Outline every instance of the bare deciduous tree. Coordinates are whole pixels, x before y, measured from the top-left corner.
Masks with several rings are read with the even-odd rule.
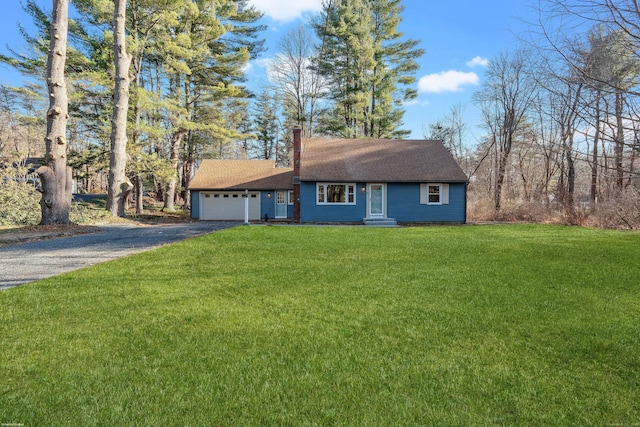
[[[452,154],[460,166],[469,174],[472,172],[469,169],[469,148],[467,144],[467,125],[464,119],[464,110],[461,104],[450,107],[450,112],[434,122],[429,124],[429,130],[423,129],[423,136],[427,139],[441,140]]]
[[[486,74],[486,79],[481,89],[474,94],[474,100],[481,109],[485,127],[490,131],[496,155],[494,198],[494,209],[497,214],[500,210],[503,186],[507,167],[516,134],[526,121],[526,115],[535,98],[536,82],[527,74],[527,69],[530,59],[525,51],[519,50],[512,53],[503,53],[490,62]]]
[[[311,59],[315,51],[313,36],[303,25],[299,25],[288,32],[281,41],[279,47],[279,52],[274,59],[270,67],[270,72],[278,90],[282,95],[285,105],[285,113],[298,125],[302,127],[303,136],[308,138],[313,137],[318,118],[321,95],[323,89],[322,78],[311,66]]]

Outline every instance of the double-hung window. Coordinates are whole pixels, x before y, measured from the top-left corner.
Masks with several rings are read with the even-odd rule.
[[[427,187],[427,204],[441,204],[441,185],[437,184],[429,184]]]
[[[317,183],[317,204],[355,204],[355,184],[345,184],[323,183]]]
[[[449,184],[431,183],[426,184],[420,184],[420,204],[433,205],[440,205],[449,204]]]

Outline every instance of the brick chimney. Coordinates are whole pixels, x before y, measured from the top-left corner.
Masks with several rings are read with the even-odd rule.
[[[297,125],[293,127],[293,170],[294,168],[293,177],[293,195],[294,199],[293,204],[293,220],[296,222],[300,222],[300,163],[302,146],[301,148],[301,136],[302,128]]]

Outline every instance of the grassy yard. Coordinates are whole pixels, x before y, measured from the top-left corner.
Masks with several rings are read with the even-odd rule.
[[[0,423],[35,425],[216,425],[223,426],[288,425],[398,426],[403,425],[638,425],[640,421],[640,234],[553,226],[508,225],[380,229],[340,227],[239,227],[0,293]]]

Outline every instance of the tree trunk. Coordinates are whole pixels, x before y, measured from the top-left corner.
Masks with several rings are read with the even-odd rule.
[[[124,217],[126,200],[133,187],[125,174],[127,158],[126,148],[127,142],[127,116],[129,101],[129,87],[131,80],[129,69],[132,57],[126,50],[125,18],[126,6],[126,0],[114,0],[114,42],[113,46],[114,52],[115,76],[114,99],[112,121],[109,178],[109,184],[107,202],[107,210],[114,216]]]
[[[186,160],[182,166],[182,175],[181,184],[182,190],[180,196],[184,203],[184,210],[188,210],[190,207],[190,200],[188,188],[189,182],[191,175],[190,163]]]
[[[494,208],[495,214],[499,214],[501,207],[502,193],[506,171],[513,142],[513,134],[508,130],[507,133],[500,136],[501,141],[498,162],[496,181],[494,200]]]
[[[614,151],[616,175],[616,190],[618,194],[622,192],[624,178],[623,165],[624,138],[623,117],[622,118],[623,99],[622,94],[620,89],[616,89],[615,110],[617,126],[617,130],[615,140]]]
[[[195,167],[195,154],[196,148],[191,134],[189,134],[187,138],[187,157],[184,164],[183,177],[183,185],[184,189],[183,198],[185,202],[185,209],[190,209],[190,192],[188,189]]]
[[[49,96],[49,109],[47,113],[47,133],[45,138],[47,166],[40,167],[37,172],[41,179],[43,191],[40,203],[42,216],[41,225],[60,224],[70,224],[69,216],[72,196],[71,172],[66,163],[66,152],[67,148],[66,133],[66,128],[68,117],[68,100],[64,73],[66,58],[68,23],[68,0],[53,0],[52,22],[50,34],[50,46],[47,65],[47,84]]]
[[[638,138],[638,130],[634,128],[634,143],[631,150],[630,156],[629,169],[629,173],[627,181],[624,188],[627,188],[632,185],[635,174],[635,162],[637,157],[640,152],[640,141]]]
[[[575,162],[573,156],[573,135],[571,135],[566,137],[565,144],[564,142],[567,164],[567,190],[564,196],[565,211],[569,221],[572,225],[575,221],[575,205],[574,201],[575,185]]]
[[[177,178],[178,170],[180,148],[184,137],[188,131],[183,129],[180,129],[174,133],[171,146],[170,162],[175,174],[170,180],[166,188],[163,210],[170,211],[175,211],[175,200],[178,177]]]
[[[134,181],[135,183],[135,187],[136,209],[136,214],[143,214],[144,212],[143,193],[144,195],[143,180],[142,174],[136,174]]]
[[[595,131],[592,154],[591,171],[591,176],[590,199],[591,208],[594,209],[597,203],[597,193],[598,171],[598,145],[600,137],[600,91],[598,91],[596,97],[596,122]]]
[[[523,184],[524,200],[527,202],[531,202],[531,190],[532,184],[529,183],[526,175],[525,174],[525,169],[524,160],[525,156],[520,155],[518,161],[519,159],[520,176]]]
[[[175,174],[170,180],[166,188],[163,210],[174,211],[175,209],[175,202],[177,194],[177,184],[179,181],[180,167],[179,169],[180,151],[184,138],[188,135],[189,131],[187,129],[181,128],[179,124],[173,135],[172,139],[170,157],[170,161],[173,171]],[[188,74],[185,78],[183,85],[184,89],[185,107],[187,111],[186,119],[187,121],[191,120],[192,116],[191,91],[191,80]]]
[[[564,206],[566,194],[565,175],[566,177],[565,164],[566,151],[563,145],[561,155],[559,173],[559,178],[558,182],[556,186],[556,199],[557,201],[556,206],[559,210]]]
[[[140,215],[144,213],[143,194],[144,190],[143,185],[143,175],[138,167],[135,172],[134,183],[135,186],[134,193],[136,197],[136,203],[135,208],[136,214]],[[141,133],[141,118],[140,95],[138,90],[137,93],[135,91],[134,116],[134,120],[135,126],[132,135],[132,143],[134,147],[138,147],[142,151],[139,147],[139,140]],[[135,82],[135,88],[140,88],[140,73],[136,73]]]
[[[501,200],[502,192],[506,171],[506,167],[508,159],[507,155],[503,154],[499,161],[499,164],[497,172],[496,181],[494,200],[494,210],[495,214],[499,214],[501,207]]]
[[[602,164],[602,170],[606,171],[610,171],[610,164],[609,157],[607,149],[606,138],[600,138],[601,144],[600,148],[602,159],[603,157]],[[605,176],[601,180],[601,194],[602,192],[602,181],[604,180],[605,184],[604,188],[607,194],[602,195],[606,200],[612,196],[611,187],[611,183],[609,178]]]

